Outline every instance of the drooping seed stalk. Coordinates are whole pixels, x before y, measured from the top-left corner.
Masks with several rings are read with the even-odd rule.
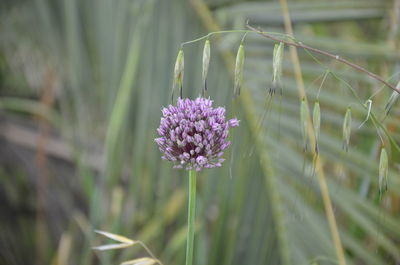
[[[337,260],[339,265],[346,265],[346,261],[345,254],[340,237],[338,228],[329,193],[328,185],[327,184],[323,167],[323,163],[320,156],[315,156],[315,168],[321,193],[322,200],[324,205],[325,212],[333,241],[335,247]],[[308,105],[304,83],[299,58],[297,51],[296,46],[292,45],[290,49],[291,60],[294,66],[294,72],[298,89],[299,97],[304,100],[307,108],[307,114],[308,126],[307,130],[311,145],[312,145],[312,151],[315,155],[315,132],[313,127],[311,124],[311,116],[308,110]],[[287,0],[280,0],[284,22],[285,30],[289,36],[294,36]],[[389,88],[392,85],[388,84]]]
[[[188,189],[189,187],[188,208],[188,222],[187,239],[186,256],[186,260],[185,264],[188,265],[192,265],[193,257],[194,235],[195,223],[195,219],[196,197],[196,171],[194,170],[190,170],[189,173],[189,184]]]

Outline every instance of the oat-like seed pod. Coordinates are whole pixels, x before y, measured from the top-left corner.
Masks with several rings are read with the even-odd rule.
[[[207,85],[206,81],[209,67],[210,57],[210,41],[207,39],[205,42],[204,48],[203,49],[202,68],[202,74],[203,92],[203,97],[207,89]]]
[[[313,114],[313,123],[315,138],[315,150],[317,154],[319,152],[318,143],[320,131],[320,106],[318,101],[316,101],[314,105]]]
[[[379,169],[379,191],[381,195],[383,193],[381,192],[387,191],[387,187],[388,169],[388,157],[385,148],[382,148],[380,156]]]
[[[279,44],[275,44],[273,54],[273,67],[272,84],[272,88],[271,86],[269,93],[273,95],[278,87],[280,89],[280,93],[282,96],[282,83],[281,85],[282,67],[283,55],[284,47],[284,43],[280,42]]]
[[[158,260],[148,257],[142,257],[144,258],[140,258],[132,260],[126,261],[120,264],[121,265],[153,265],[158,263]]]
[[[303,151],[305,152],[307,149],[307,106],[305,100],[305,98],[303,98],[301,102],[300,109],[300,115],[301,129],[303,140]]]
[[[400,93],[396,91],[393,91],[391,95],[388,100],[387,104],[385,106],[385,117],[383,118],[387,118],[386,117],[389,113],[398,100]],[[397,89],[400,89],[400,81],[399,81],[396,86]]]
[[[388,115],[392,108],[394,106],[398,99],[400,95],[397,91],[393,91],[393,92],[390,97],[385,107],[385,114]],[[398,87],[400,87],[399,85]]]
[[[237,54],[236,59],[234,77],[234,96],[239,96],[240,94],[240,89],[242,84],[243,78],[243,73],[244,59],[245,55],[244,52],[244,48],[243,44],[240,44]]]
[[[351,114],[351,109],[349,106],[346,111],[346,112],[343,124],[343,149],[347,152],[349,147],[349,143],[350,141],[352,121]]]
[[[171,96],[173,100],[174,93],[178,88],[179,90],[179,94],[182,99],[182,91],[184,72],[184,53],[182,49],[180,49],[178,53],[175,65],[174,71],[174,75],[173,86]]]

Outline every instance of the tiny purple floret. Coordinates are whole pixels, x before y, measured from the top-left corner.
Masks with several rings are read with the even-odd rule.
[[[176,162],[175,168],[182,168],[199,171],[204,168],[209,168],[220,167],[224,159],[222,158],[224,151],[231,144],[227,140],[229,127],[235,127],[239,126],[239,121],[235,118],[225,122],[225,108],[222,107],[212,108],[212,100],[200,97],[194,100],[178,98],[177,106],[170,105],[162,110],[163,117],[161,119],[160,125],[157,131],[160,137],[154,140],[163,154],[162,158],[168,160]]]

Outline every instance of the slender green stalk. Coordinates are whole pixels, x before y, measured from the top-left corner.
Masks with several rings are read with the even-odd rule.
[[[186,259],[186,265],[192,265],[193,257],[194,234],[195,222],[195,218],[196,196],[196,171],[194,170],[190,170],[189,173],[189,187],[188,185],[189,190],[188,211],[188,223],[187,238]]]
[[[209,38],[214,35],[218,34],[235,33],[244,33],[243,37],[242,38],[241,42],[242,44],[247,33],[255,33],[259,34],[260,32],[273,35],[279,36],[284,38],[288,38],[292,39],[287,34],[276,32],[265,32],[263,31],[257,32],[251,29],[249,30],[224,30],[214,31],[207,34],[203,36],[196,39],[181,43],[181,47],[182,49],[184,45],[195,43]]]

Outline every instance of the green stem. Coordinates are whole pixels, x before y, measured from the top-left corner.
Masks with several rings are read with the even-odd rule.
[[[186,265],[192,265],[193,257],[194,234],[195,224],[195,218],[196,196],[196,171],[194,170],[190,170],[189,173],[189,190],[188,211],[188,223],[187,238],[186,259]]]
[[[214,35],[218,34],[235,33],[245,33],[245,34],[242,38],[242,44],[246,34],[251,33],[255,33],[259,34],[259,32],[255,32],[254,30],[223,30],[221,31],[217,31],[211,32],[203,36],[196,39],[181,43],[181,47],[182,49],[184,45],[190,44],[207,39]],[[262,33],[274,35],[286,38],[292,39],[291,37],[286,34],[274,32],[269,32],[259,31],[262,32]]]

